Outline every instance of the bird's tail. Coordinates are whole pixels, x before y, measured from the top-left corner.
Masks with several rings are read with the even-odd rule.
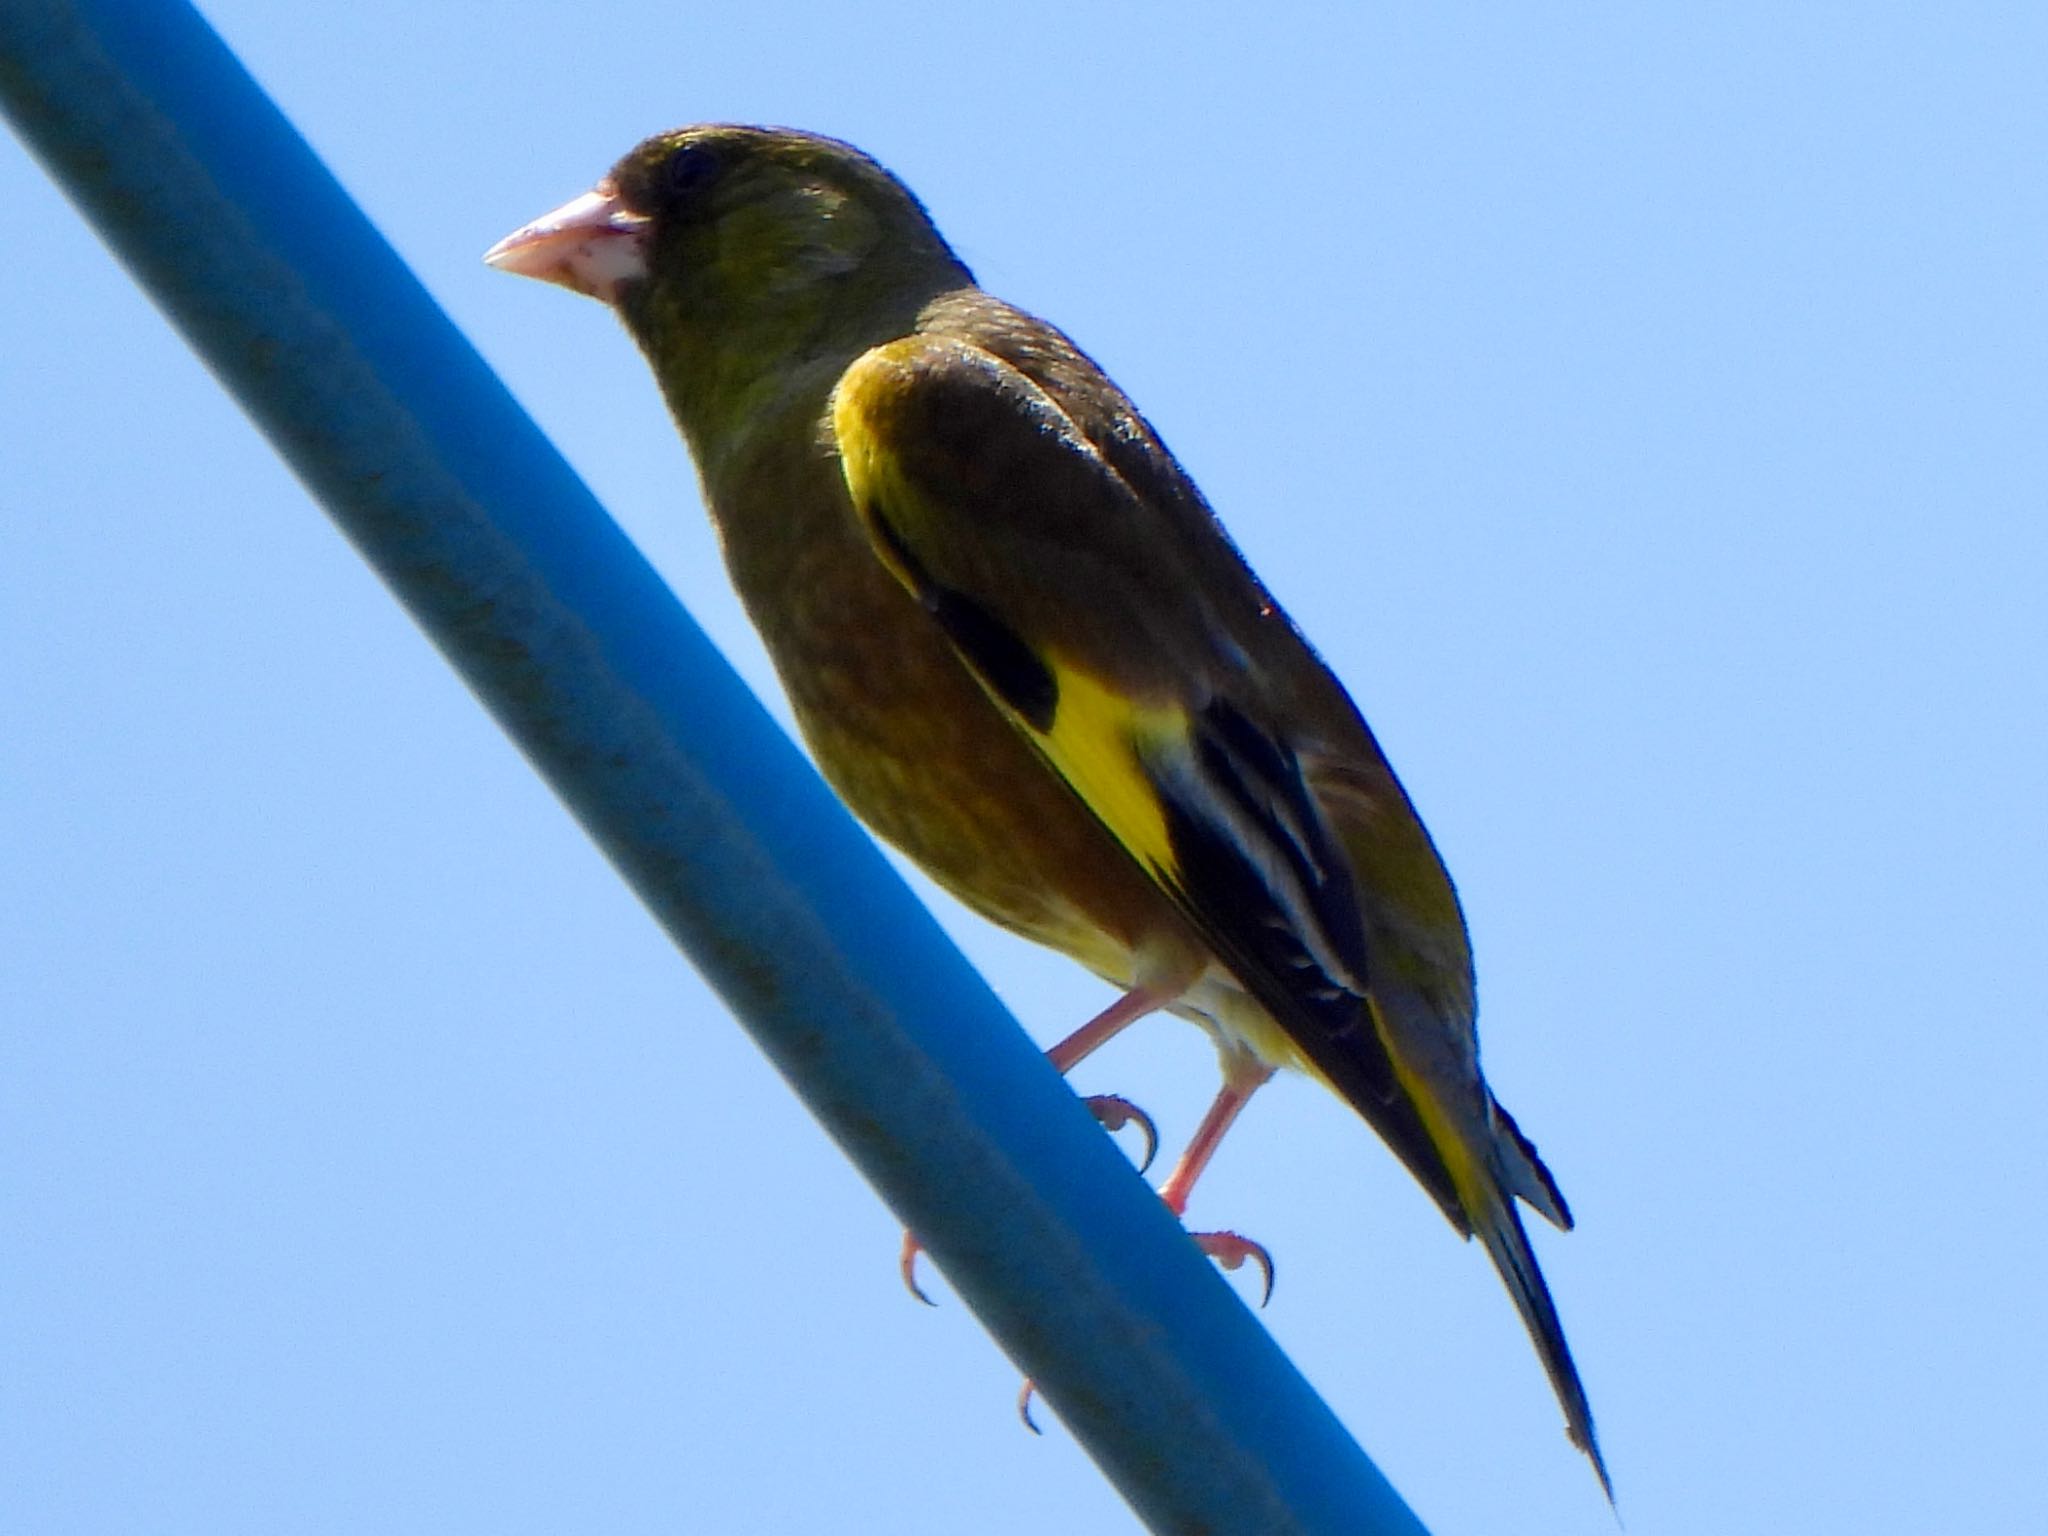
[[[1517,1182],[1482,1175],[1469,1194],[1463,1189],[1472,1225],[1513,1300],[1542,1361],[1565,1415],[1570,1439],[1589,1459],[1611,1504],[1614,1499],[1613,1486],[1596,1439],[1591,1410],[1553,1302],[1510,1190],[1520,1193]]]
[[[1613,1487],[1597,1443],[1590,1406],[1549,1291],[1523,1225],[1517,1201],[1522,1200],[1564,1230],[1573,1222],[1558,1186],[1526,1136],[1480,1081],[1455,1084],[1469,1068],[1441,1048],[1443,1032],[1419,998],[1386,986],[1369,999],[1376,1025],[1387,1043],[1401,1096],[1436,1154],[1439,1168],[1463,1219],[1454,1223],[1479,1238],[1516,1306],[1563,1409],[1571,1442],[1587,1455],[1611,1504]]]

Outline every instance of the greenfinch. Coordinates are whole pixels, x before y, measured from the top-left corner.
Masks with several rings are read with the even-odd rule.
[[[1612,1494],[1587,1399],[1516,1202],[1568,1230],[1572,1219],[1555,1181],[1481,1075],[1472,956],[1457,894],[1428,833],[1352,700],[1239,556],[1198,490],[1131,402],[1062,332],[982,291],[908,188],[846,143],[790,130],[707,124],[651,137],[622,158],[592,191],[507,237],[486,255],[493,266],[561,284],[611,305],[646,355],[692,455],[738,591],[763,638],[819,767],[853,811],[970,907],[1005,927],[1068,954],[1121,989],[1120,999],[1049,1054],[1063,1072],[1136,1018],[1164,1008],[1204,1026],[1222,1056],[1223,1089],[1160,1193],[1176,1213],[1245,1100],[1281,1066],[1316,1075],[1359,1111],[1464,1236],[1478,1235],[1531,1333],[1576,1443]],[[1228,1263],[1257,1248],[1229,1234],[1201,1236]]]

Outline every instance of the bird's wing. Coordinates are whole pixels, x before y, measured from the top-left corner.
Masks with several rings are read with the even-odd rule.
[[[1190,923],[1311,1064],[1372,1124],[1464,1235],[1478,1234],[1512,1294],[1564,1405],[1569,1432],[1609,1488],[1582,1385],[1513,1201],[1518,1194],[1563,1226],[1570,1222],[1554,1182],[1479,1077],[1463,919],[1425,831],[1346,696],[1252,578],[1170,459],[1100,374],[1075,375],[1075,354],[1054,353],[1069,382],[1060,390],[961,336],[917,334],[872,350],[853,363],[834,392],[831,425],[855,511],[878,557],[917,599],[997,706]]]
[[[1188,530],[1136,493],[1048,391],[998,357],[960,338],[918,335],[875,349],[854,363],[836,389],[831,422],[853,503],[879,557],[914,595],[1005,715],[1178,909],[1319,1072],[1365,1115],[1462,1230],[1469,1228],[1443,1155],[1390,1060],[1368,1001],[1372,964],[1350,862],[1309,782],[1271,691],[1232,603],[1284,623],[1239,564],[1241,590],[1220,592],[1199,568],[1216,550],[1187,548]]]

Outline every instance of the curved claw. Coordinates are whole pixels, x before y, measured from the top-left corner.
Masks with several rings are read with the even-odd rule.
[[[928,1306],[937,1306],[918,1283],[916,1275],[916,1264],[918,1256],[922,1251],[922,1245],[915,1234],[906,1230],[899,1259],[900,1274],[906,1287],[916,1299]]]
[[[1017,1401],[1017,1410],[1022,1423],[1032,1434],[1042,1436],[1043,1432],[1032,1415],[1031,1404],[1036,1391],[1035,1380],[1027,1377],[1023,1383]]]
[[[1155,1158],[1159,1143],[1155,1124],[1149,1114],[1120,1095],[1105,1094],[1086,1097],[1083,1102],[1102,1126],[1112,1134],[1130,1125],[1136,1125],[1145,1141],[1145,1151],[1138,1170],[1141,1175],[1147,1172]]]
[[[1270,1300],[1274,1284],[1274,1265],[1270,1254],[1264,1245],[1235,1233],[1219,1231],[1189,1234],[1201,1250],[1226,1271],[1236,1271],[1248,1260],[1258,1265],[1263,1277],[1263,1289],[1259,1304],[1262,1309]]]

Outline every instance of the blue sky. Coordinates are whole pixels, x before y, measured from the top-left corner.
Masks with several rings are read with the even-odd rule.
[[[753,682],[774,686],[721,573],[689,467],[636,353],[600,307],[481,267],[486,244],[579,190],[646,132],[706,118],[794,123],[860,142],[907,178],[986,285],[1062,324],[1131,391],[1366,709],[1446,852],[1474,923],[1489,1074],[1564,1183],[1581,1229],[1537,1239],[1586,1376],[1631,1533],[2038,1531],[2048,1329],[2041,1319],[2048,646],[2047,22],[2024,6],[1309,8],[1263,23],[1233,6],[737,7],[219,3],[206,12]],[[1122,1531],[1131,1519],[1065,1434],[1018,1430],[1010,1368],[950,1293],[930,1312],[901,1293],[892,1222],[405,617],[24,155],[0,146],[12,274],[0,307],[9,496],[0,527],[0,1000],[0,1511],[31,1531]],[[1297,1080],[1261,1095],[1202,1186],[1193,1215],[1264,1238],[1282,1266],[1267,1324],[1437,1533],[1612,1531],[1500,1287],[1348,1110]],[[1209,1048],[1170,1020],[1135,1030],[1076,1075],[1084,1091],[1122,1090],[1184,1138],[1213,1085]],[[1101,1006],[1096,983],[932,898],[942,917],[1041,1041]]]

